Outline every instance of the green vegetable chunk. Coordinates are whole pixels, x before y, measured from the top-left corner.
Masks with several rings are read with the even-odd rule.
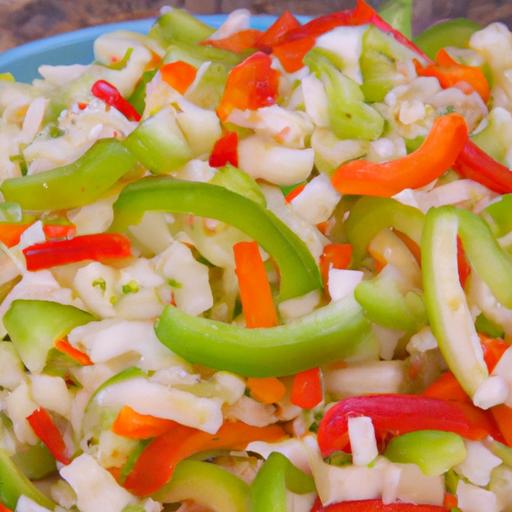
[[[412,37],[412,28],[413,0],[385,0],[382,4],[379,10],[379,15],[394,28],[400,32],[409,39]]]

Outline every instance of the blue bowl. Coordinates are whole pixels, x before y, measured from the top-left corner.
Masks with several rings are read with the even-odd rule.
[[[102,34],[118,30],[124,30],[147,33],[155,19],[146,19],[141,20],[100,25],[62,34],[31,42],[10,50],[0,53],[0,73],[9,72],[13,74],[17,81],[30,83],[33,79],[38,77],[38,67],[43,64],[57,65],[76,64],[87,64],[93,61],[93,41]],[[252,17],[252,27],[258,29],[265,29],[275,21],[275,16],[260,15]],[[215,27],[219,27],[226,19],[226,15],[203,15],[198,18]],[[305,16],[297,17],[302,23],[311,19]]]

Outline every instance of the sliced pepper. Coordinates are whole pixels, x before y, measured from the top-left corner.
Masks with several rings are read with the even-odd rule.
[[[146,93],[147,84],[153,79],[156,74],[158,70],[154,68],[153,70],[145,71],[142,76],[130,97],[128,99],[129,103],[135,108],[138,113],[142,116],[145,109]]]
[[[256,48],[258,39],[262,36],[262,32],[254,29],[244,29],[224,38],[218,39],[208,39],[200,43],[203,45],[210,46],[237,53],[243,53]]]
[[[23,251],[26,260],[27,270],[34,271],[75,262],[89,260],[102,261],[112,259],[124,259],[131,256],[131,244],[128,238],[123,235],[111,233],[101,233],[99,234],[83,235],[67,240],[56,240],[39,243],[26,247]]]
[[[239,63],[243,60],[244,56],[223,49],[187,43],[180,41],[174,41],[167,49],[166,53],[163,60],[164,64],[180,61],[186,62],[197,68],[206,62],[212,62],[223,65],[229,68]]]
[[[321,504],[319,498],[310,512],[445,512],[448,510],[444,507],[431,505],[420,505],[409,503],[393,503],[385,504],[380,500],[372,500],[350,501],[334,504],[324,507]]]
[[[406,38],[411,38],[412,34],[412,22],[413,0],[387,0],[380,6],[379,15],[396,30],[403,34]]]
[[[30,446],[25,449],[18,449],[16,453],[12,458],[13,462],[21,471],[25,476],[31,480],[40,480],[56,472],[56,460],[45,445],[43,443]]]
[[[263,51],[269,51],[278,44],[294,29],[300,27],[299,21],[288,11],[284,11],[268,29],[262,34],[258,38],[256,42],[256,46]]]
[[[369,416],[372,420],[378,438],[383,439],[388,435],[398,435],[421,430],[438,430],[457,434],[467,439],[480,440],[487,436],[497,433],[495,427],[484,412],[470,405],[414,395],[402,394],[384,394],[359,397],[353,397],[342,400],[328,410],[320,423],[318,431],[318,443],[323,456],[327,456],[336,451],[346,451],[349,447],[348,418],[355,416]]]
[[[188,460],[184,460],[178,464],[169,482],[152,497],[156,500],[165,503],[173,503],[191,500],[196,504],[206,507],[213,512],[247,512],[247,503],[249,492],[249,486],[239,478],[225,469],[212,463]]]
[[[285,456],[278,452],[273,452],[264,463],[258,472],[250,488],[250,508],[251,512],[287,512],[287,490],[299,494],[305,494],[315,491],[315,486],[312,477],[295,467]]]
[[[115,434],[132,439],[147,439],[160,436],[174,429],[178,424],[171,420],[156,417],[149,415],[145,415],[138,413],[128,406],[124,406],[118,414],[112,426],[112,430]]]
[[[82,366],[89,366],[93,365],[92,361],[87,354],[79,350],[74,347],[65,339],[60,339],[55,344],[55,348],[59,351],[68,356]]]
[[[181,94],[184,94],[195,79],[198,70],[192,65],[183,61],[176,61],[163,65],[160,69],[162,80],[168,84]]]
[[[216,141],[209,159],[209,165],[216,168],[225,166],[229,164],[237,168],[238,164],[238,134],[235,132],[228,132],[223,135],[223,137]]]
[[[242,375],[258,377],[291,375],[310,368],[319,366],[333,360],[340,360],[355,352],[368,335],[369,324],[365,319],[359,306],[352,297],[333,302],[289,324],[270,328],[248,329],[203,318],[190,316],[174,307],[168,306],[159,319],[156,328],[157,336],[164,345],[190,362],[202,364],[211,368],[233,371]]]
[[[278,92],[279,72],[271,67],[272,62],[270,56],[261,52],[257,52],[246,59],[241,63],[236,66],[230,71],[222,98],[218,107],[217,112],[221,120],[225,121],[233,109],[248,110],[253,110],[272,105],[276,102]]]
[[[253,177],[241,170],[228,164],[226,166],[219,168],[210,182],[215,185],[221,186],[245,197],[264,207],[266,206],[266,200],[261,188]]]
[[[344,194],[356,194],[376,196],[391,196],[407,188],[418,188],[426,185],[439,177],[453,165],[463,149],[468,137],[468,132],[464,118],[457,114],[450,114],[437,118],[429,134],[419,149],[402,158],[383,163],[375,163],[362,160],[357,160],[341,165],[332,177],[332,183],[337,190]]]
[[[129,121],[140,121],[141,116],[135,108],[123,97],[118,89],[112,84],[104,80],[98,80],[92,85],[91,90],[92,95],[105,102],[106,104],[115,108],[125,116]]]
[[[265,377],[261,378],[249,377],[246,382],[247,389],[251,397],[260,402],[266,404],[271,404],[276,403],[283,399],[286,394],[286,388],[282,382],[275,377]]]
[[[323,395],[322,374],[320,368],[313,368],[300,372],[294,376],[290,396],[291,403],[304,409],[312,409],[321,403],[323,399]]]
[[[232,449],[244,449],[249,442],[257,440],[270,442],[279,440],[284,437],[284,432],[279,426],[253,427],[241,422],[226,422],[216,434],[210,434],[179,425],[173,430],[155,439],[145,447],[134,466],[133,470],[128,476],[125,482],[125,487],[131,492],[139,496],[149,495],[161,489],[170,479],[178,463],[184,459],[198,452],[227,448]]]
[[[348,269],[352,261],[353,249],[351,244],[342,244],[334,243],[325,245],[320,260],[320,268],[324,284],[327,285],[328,281],[329,272],[331,268],[338,269]]]
[[[92,203],[105,193],[121,178],[126,174],[135,169],[137,163],[135,157],[118,141],[114,139],[102,139],[97,142],[81,157],[76,161],[68,165],[48,171],[24,177],[8,179],[3,182],[0,189],[6,200],[18,202],[25,210],[55,210],[73,208]]]
[[[280,270],[280,299],[284,300],[301,295],[322,287],[319,271],[315,261],[302,241],[278,219],[270,212],[253,201],[219,186],[206,183],[190,182],[161,177],[143,179],[126,187],[114,205],[114,222],[110,230],[126,230],[128,226],[137,224],[145,211],[157,210],[191,214],[219,220],[230,224],[244,232],[260,244],[275,260]]]

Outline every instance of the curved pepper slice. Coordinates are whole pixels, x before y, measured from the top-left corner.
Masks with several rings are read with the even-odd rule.
[[[131,245],[129,239],[123,235],[111,233],[101,233],[99,234],[83,235],[67,240],[56,240],[39,243],[26,247],[23,251],[26,260],[27,270],[34,271],[49,268],[60,265],[86,260],[102,261],[108,259],[123,259],[131,256]]]
[[[140,121],[141,116],[135,108],[123,97],[118,89],[112,84],[104,80],[98,80],[91,86],[91,92],[94,96],[103,101],[108,105],[114,107],[126,117],[129,121]]]
[[[395,29],[407,37],[410,38],[412,34],[412,22],[413,0],[388,0],[383,2],[379,9],[379,15]]]
[[[315,491],[315,486],[312,477],[295,467],[285,456],[278,452],[273,452],[263,464],[255,478],[250,489],[250,508],[251,512],[287,512],[287,489],[298,494],[305,494]]]
[[[260,377],[292,375],[304,370],[321,365],[330,361],[342,359],[355,351],[368,334],[369,325],[359,305],[350,297],[330,304],[307,315],[292,323],[270,328],[250,329],[189,315],[173,307],[167,306],[156,325],[156,333],[161,342],[174,352],[192,363],[198,363],[212,368],[232,371],[247,376]]]
[[[320,368],[313,368],[301,372],[294,376],[290,396],[291,403],[299,407],[306,409],[312,409],[322,402],[323,398],[323,393],[322,374]]]
[[[227,37],[220,39],[208,39],[200,43],[205,46],[209,46],[237,53],[241,53],[256,48],[258,39],[262,36],[263,32],[253,29],[244,29],[246,30],[241,30]]]
[[[0,189],[6,200],[18,202],[26,210],[54,210],[74,208],[94,202],[106,192],[122,177],[136,167],[137,162],[134,156],[116,139],[102,139],[94,144],[85,154],[76,161],[68,165],[44,172],[24,177],[8,179],[3,182]]]
[[[160,68],[160,73],[163,81],[172,87],[181,94],[185,94],[185,93],[195,79],[198,70],[192,65],[184,61],[180,61],[176,61],[166,64]]]
[[[323,456],[327,456],[335,451],[346,450],[350,447],[348,432],[348,418],[355,416],[369,416],[372,420],[377,436],[383,440],[387,435],[396,435],[423,430],[437,430],[455,433],[467,439],[480,440],[487,436],[496,432],[495,427],[484,412],[470,405],[414,395],[400,394],[382,394],[348,398],[341,401],[329,409],[321,421],[318,430],[318,443]]]
[[[229,73],[223,96],[217,109],[217,113],[222,121],[225,121],[233,109],[248,110],[253,110],[263,107],[273,105],[277,99],[278,91],[279,72],[271,67],[272,62],[271,57],[261,52],[257,52],[252,55],[236,66]]]
[[[265,32],[260,35],[256,42],[257,47],[263,51],[268,51],[270,50],[279,43],[293,30],[301,26],[298,20],[289,11],[285,11]]]
[[[362,160],[356,160],[340,166],[331,179],[336,190],[344,194],[355,194],[375,196],[391,196],[406,188],[417,188],[426,185],[439,177],[453,165],[464,147],[468,137],[468,132],[464,118],[457,114],[450,114],[437,118],[429,134],[419,149],[403,158],[383,163],[375,163]]]
[[[114,222],[110,230],[123,230],[139,222],[144,212],[156,210],[191,214],[219,220],[235,226],[258,242],[275,260],[280,270],[280,299],[284,300],[305,294],[315,289],[320,289],[322,285],[319,269],[304,243],[272,213],[253,201],[223,187],[205,183],[183,181],[163,177],[143,179],[126,187],[114,205]]]
[[[139,496],[146,496],[159,490],[169,481],[178,463],[196,453],[213,450],[224,449],[244,449],[249,442],[258,440],[270,442],[282,439],[286,435],[279,426],[257,427],[250,426],[241,422],[226,422],[216,434],[210,434],[180,425],[168,433],[154,439],[142,452],[125,482],[125,487],[131,492]]]
[[[419,505],[408,503],[395,503],[385,504],[380,500],[372,500],[348,501],[323,507],[319,499],[315,503],[311,511],[312,512],[445,512],[448,510],[444,507],[431,505]]]
[[[170,481],[152,497],[157,501],[165,503],[175,503],[190,499],[196,504],[203,506],[214,512],[247,512],[247,504],[249,492],[249,486],[241,479],[222,467],[212,463],[188,460],[179,463]]]
[[[238,134],[235,132],[230,132],[228,131],[219,139],[215,143],[209,158],[209,165],[216,168],[223,167],[229,164],[237,168],[238,164]]]

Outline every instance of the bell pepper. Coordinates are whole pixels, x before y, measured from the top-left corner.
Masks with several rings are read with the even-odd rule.
[[[504,404],[494,406],[491,410],[492,415],[497,426],[503,437],[503,439],[509,447],[512,447],[512,408]]]
[[[512,132],[512,117],[507,111],[502,108],[493,108],[486,117],[486,126],[476,134],[472,135],[472,141],[480,148],[499,163],[507,165],[507,156],[509,149],[509,142]]]
[[[152,69],[144,72],[131,95],[128,99],[128,101],[142,117],[143,112],[144,113],[146,101],[146,91],[147,85],[154,77],[159,69]]]
[[[379,15],[396,30],[403,34],[406,37],[410,39],[412,35],[412,28],[413,0],[387,0],[379,7]]]
[[[507,254],[500,248],[484,221],[470,212],[452,207],[444,207],[430,210],[427,216],[422,240],[422,255],[423,281],[427,310],[433,331],[439,343],[440,349],[449,367],[468,394],[472,396],[488,374],[483,355],[464,293],[460,285],[457,267],[457,233],[461,240],[467,257],[473,269],[489,287],[498,300],[509,308],[512,304],[512,295],[509,291],[512,281],[512,265]]]
[[[350,215],[345,223],[346,235],[353,248],[353,261],[357,265],[366,254],[370,243],[381,230],[388,228],[393,228],[397,231],[405,234],[410,239],[417,244],[421,243],[425,215],[416,208],[405,205],[391,198],[369,197],[360,198],[351,210]]]
[[[125,99],[114,85],[104,80],[98,80],[92,85],[91,90],[92,95],[103,101],[108,105],[115,108],[125,116],[130,121],[140,121],[141,116],[133,106]]]
[[[125,482],[125,487],[131,492],[138,496],[147,496],[160,490],[171,478],[178,463],[189,456],[204,451],[223,449],[244,449],[249,442],[258,440],[270,442],[282,439],[285,434],[279,426],[253,427],[240,422],[226,422],[216,434],[210,434],[179,425],[168,433],[156,438],[146,446],[137,460],[132,472],[128,476]]]
[[[505,341],[498,339],[492,339],[482,335],[480,335],[480,340],[483,351],[485,361],[488,368],[489,372],[492,372],[505,352],[509,349],[511,345]]]
[[[237,168],[238,164],[238,134],[235,132],[226,132],[223,137],[216,141],[209,159],[209,165],[216,168],[223,167],[229,164]]]
[[[332,62],[327,51],[317,48],[309,52],[305,58],[305,62],[316,77],[322,81],[328,99],[330,127],[336,136],[341,139],[352,138],[367,140],[374,140],[381,136],[384,126],[384,120],[378,111],[364,101],[364,96],[359,85],[339,71]]]
[[[0,225],[4,223],[20,223],[23,218],[23,212],[21,207],[18,203],[14,202],[2,202],[0,205]]]
[[[250,488],[250,508],[251,512],[287,512],[287,490],[299,494],[305,494],[315,491],[315,486],[312,477],[295,467],[285,456],[278,452],[272,452],[260,469]]]
[[[341,165],[332,177],[332,183],[339,192],[345,194],[356,194],[376,196],[391,196],[407,188],[418,188],[426,185],[442,175],[454,164],[463,149],[468,137],[468,132],[464,118],[457,114],[450,114],[437,118],[429,134],[419,149],[402,158],[382,163],[375,163],[362,160],[357,160]]]
[[[211,184],[217,185],[225,188],[233,192],[243,196],[255,202],[261,206],[266,208],[266,200],[261,188],[252,176],[239,169],[229,164],[218,169],[214,176],[210,181]]]
[[[320,268],[324,284],[327,285],[328,281],[328,276],[330,268],[339,269],[345,269],[349,268],[352,260],[353,248],[351,244],[346,244],[332,243],[324,246],[323,252],[320,258]]]
[[[160,69],[162,80],[172,87],[181,94],[185,94],[185,93],[195,79],[197,72],[196,68],[192,65],[183,61],[177,61],[163,65]]]
[[[67,450],[63,437],[47,411],[42,408],[37,408],[32,414],[27,417],[27,420],[33,430],[38,437],[48,448],[57,461],[58,461],[65,465],[70,464],[70,459],[66,452]]]
[[[257,38],[256,47],[263,51],[268,52],[275,46],[279,44],[292,30],[300,27],[299,21],[288,11],[284,11],[268,29]]]
[[[416,69],[418,76],[428,76],[438,78],[441,87],[446,88],[454,87],[461,83],[469,84],[469,88],[463,90],[467,93],[477,92],[481,97],[484,102],[488,101],[490,94],[489,84],[481,68],[472,66],[468,66],[460,64],[449,55],[447,51],[443,48],[436,54],[436,64],[430,64],[423,66],[417,61],[415,61]]]
[[[484,209],[482,215],[486,221],[487,221],[496,237],[503,237],[512,231],[512,194],[507,194],[498,198]]]
[[[229,73],[229,68],[223,64],[215,62],[211,62],[197,79],[194,84],[187,92],[186,99],[191,102],[204,109],[213,110],[217,109],[225,93],[225,88]]]
[[[323,395],[322,374],[320,368],[311,368],[311,369],[300,372],[293,378],[290,396],[291,403],[304,409],[312,409],[321,403],[323,399]]]
[[[350,501],[334,504],[324,507],[321,504],[320,500],[317,500],[311,512],[448,512],[445,507],[430,505],[420,505],[409,503],[393,503],[385,504],[380,500],[372,500]]]
[[[4,243],[7,247],[12,247],[18,244],[23,233],[30,225],[22,222],[14,223],[4,222],[0,222],[0,242]],[[67,238],[74,236],[76,229],[74,225],[70,224],[43,224],[43,230],[47,239]]]
[[[167,47],[166,53],[163,59],[164,64],[180,61],[185,62],[197,68],[206,62],[212,62],[223,65],[229,69],[243,60],[244,56],[222,49],[209,46],[203,46],[195,44],[187,43],[180,41],[174,41],[171,45]]]
[[[392,438],[386,448],[384,455],[390,460],[396,463],[411,464],[417,464],[425,475],[442,475],[453,467],[463,462],[466,457],[466,449],[463,439],[458,435],[451,432],[447,432],[434,430],[422,430],[420,431],[412,432]]]
[[[241,53],[247,52],[256,48],[258,39],[262,36],[262,32],[254,29],[244,29],[224,38],[218,39],[208,39],[199,43],[203,45],[230,51],[238,54]]]
[[[242,375],[258,377],[291,375],[310,368],[319,366],[333,360],[340,360],[355,352],[368,335],[369,324],[365,319],[360,308],[352,297],[333,302],[291,323],[270,328],[248,329],[234,325],[188,315],[172,306],[166,307],[156,326],[156,333],[161,342],[171,350],[190,362],[204,365],[210,368],[232,371]]]
[[[222,121],[225,121],[233,109],[248,110],[253,110],[275,104],[278,93],[279,72],[271,67],[272,62],[270,56],[258,51],[236,66],[229,73],[223,95],[217,110],[218,115]]]
[[[18,299],[13,301],[3,318],[4,325],[20,357],[27,368],[34,373],[40,373],[43,369],[50,350],[56,342],[68,334],[74,328],[94,320],[93,316],[86,312],[72,306],[47,301]]]
[[[68,356],[82,366],[90,366],[93,364],[91,360],[87,354],[77,349],[71,345],[69,343],[66,339],[60,339],[55,344],[55,348],[59,351]]]
[[[246,382],[246,387],[251,397],[260,402],[266,404],[270,404],[277,403],[285,397],[287,390],[283,383],[275,377],[265,377],[261,378],[249,377]]]
[[[496,432],[495,427],[484,412],[470,405],[414,395],[402,394],[382,394],[348,398],[340,401],[329,409],[321,420],[318,431],[318,443],[323,456],[327,456],[336,451],[346,451],[349,447],[348,418],[355,416],[367,416],[371,418],[378,438],[382,440],[388,435],[398,435],[421,430],[437,430],[454,433],[471,440],[480,440]]]
[[[13,510],[15,509],[19,498],[24,495],[36,503],[51,510],[55,510],[56,504],[42,493],[19,469],[3,449],[0,449],[0,502]]]
[[[48,171],[24,177],[8,179],[1,184],[0,190],[7,201],[15,201],[28,210],[58,210],[78,207],[94,202],[115,185],[117,181],[136,167],[136,160],[120,142],[114,139],[102,139],[97,142],[81,157],[73,163]]]
[[[440,22],[433,25],[414,38],[415,43],[430,59],[434,59],[440,49],[450,46],[460,48],[467,48],[472,34],[481,28],[479,24],[471,20],[462,18],[457,18]]]
[[[135,439],[139,440],[157,437],[170,431],[176,427],[177,423],[171,420],[140,414],[128,406],[124,406],[118,414],[112,426],[112,431],[116,434],[131,439]]]
[[[443,373],[431,384],[423,391],[422,395],[427,397],[445,400],[450,400],[469,403],[472,401],[468,396],[455,377],[451,372],[448,371]]]
[[[277,218],[270,212],[253,201],[219,186],[205,183],[182,181],[164,177],[143,179],[126,187],[114,205],[114,222],[110,229],[123,231],[131,225],[137,224],[145,211],[166,211],[191,214],[216,219],[234,226],[253,238],[274,258],[280,270],[280,300],[303,295],[322,286],[319,270],[313,258],[302,241]]]
[[[33,271],[49,268],[56,266],[87,260],[91,260],[100,261],[112,259],[124,259],[131,256],[131,245],[129,240],[123,235],[112,233],[102,233],[98,234],[84,235],[67,240],[57,240],[38,243],[22,249],[25,257],[28,270]]]
[[[240,293],[240,297],[247,328],[267,328],[276,326],[278,322],[276,309],[273,302],[272,293],[263,261],[260,254],[257,242],[238,242],[233,248],[235,263],[235,269],[238,280]]]
[[[247,503],[249,492],[249,486],[238,477],[221,467],[211,463],[189,460],[185,460],[178,464],[170,481],[152,497],[156,500],[165,503],[174,503],[189,500],[196,504],[205,507],[214,512],[247,512]]]
[[[25,476],[31,480],[40,480],[56,472],[56,460],[45,445],[41,443],[22,449],[18,449],[15,455],[13,455],[12,460],[14,463]]]
[[[208,38],[215,32],[214,28],[204,23],[186,11],[181,9],[173,8],[166,12],[159,17],[149,32],[149,37],[154,39],[158,42],[165,48],[175,41],[183,42],[191,44],[196,44]]]
[[[167,107],[146,119],[132,132],[124,142],[125,147],[147,168],[155,174],[167,174],[181,167],[192,158],[193,154],[185,137],[178,125],[173,109]]]

